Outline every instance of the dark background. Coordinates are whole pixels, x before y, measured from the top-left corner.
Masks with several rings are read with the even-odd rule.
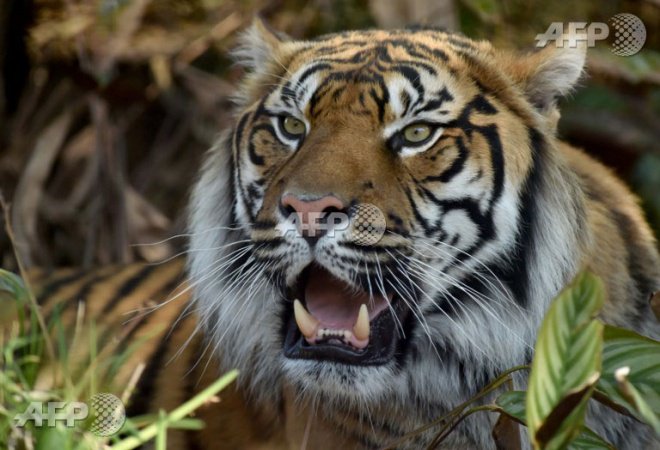
[[[1,0],[0,9],[0,189],[11,210],[14,246],[3,229],[0,233],[0,267],[15,268],[14,249],[27,266],[95,265],[139,260],[156,261],[177,252],[186,241],[179,237],[157,245],[137,246],[133,244],[155,242],[183,231],[186,199],[203,153],[230,118],[230,95],[242,71],[227,58],[237,32],[248,25],[257,11],[275,28],[300,38],[343,29],[431,24],[459,31],[473,38],[487,38],[502,47],[532,50],[536,34],[545,32],[552,21],[607,21],[614,13],[631,12],[645,21],[648,42],[639,54],[629,57],[613,56],[608,42],[600,42],[589,52],[588,77],[562,106],[561,135],[612,167],[639,195],[656,232],[660,229],[660,0],[629,1],[417,0],[285,0],[275,1],[185,0]]]

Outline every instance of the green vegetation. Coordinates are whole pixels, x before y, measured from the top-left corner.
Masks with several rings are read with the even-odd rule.
[[[497,448],[518,449],[521,445],[512,442],[519,424],[526,425],[530,441],[535,449],[614,449],[611,445],[584,424],[587,402],[592,399],[602,403],[621,414],[625,414],[647,423],[660,435],[660,380],[657,375],[660,371],[660,342],[639,335],[631,331],[603,324],[596,317],[603,304],[603,285],[600,279],[590,273],[581,273],[555,300],[548,311],[539,332],[535,348],[535,356],[531,365],[512,368],[496,379],[474,397],[431,424],[406,435],[399,442],[403,442],[415,435],[433,429],[438,429],[432,448],[443,441],[460,422],[470,415],[486,411],[499,413],[500,417],[492,433],[496,442],[505,444]],[[527,391],[512,390],[514,372],[530,370]],[[481,400],[495,396],[494,400],[484,404]]]
[[[237,377],[237,371],[232,371],[221,377],[201,392],[171,412],[159,411],[158,414],[128,418],[117,435],[110,437],[100,437],[90,431],[91,419],[74,421],[72,427],[65,426],[66,421],[58,421],[55,426],[46,426],[48,416],[44,405],[43,424],[38,427],[32,419],[20,426],[15,419],[27,410],[32,402],[72,402],[84,400],[99,392],[117,392],[108,380],[121,364],[140,344],[114,354],[97,356],[102,353],[93,331],[90,335],[89,350],[91,363],[86,373],[74,375],[71,370],[72,359],[67,350],[74,344],[62,330],[66,327],[57,313],[46,322],[35,303],[30,289],[18,275],[0,269],[0,310],[7,316],[9,311],[16,311],[15,318],[0,317],[0,368],[0,448],[15,449],[31,449],[92,450],[105,446],[112,450],[131,450],[153,439],[156,450],[165,450],[167,446],[166,430],[175,428],[190,430],[200,429],[204,424],[199,420],[188,417],[193,411],[207,402]],[[93,320],[83,325],[83,321],[77,321],[73,336],[79,336],[84,325],[94,331]],[[126,404],[133,386],[128,386],[120,397]]]

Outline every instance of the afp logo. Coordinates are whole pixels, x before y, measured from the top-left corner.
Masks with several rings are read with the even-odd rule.
[[[596,42],[604,40],[610,36],[611,30],[607,23],[601,22],[569,22],[566,31],[563,22],[552,22],[545,33],[539,34],[535,37],[537,47],[544,47],[553,41],[558,48],[575,48],[581,42],[586,42],[588,47],[594,47]],[[627,13],[620,13],[610,18],[609,22],[614,33],[611,51],[618,56],[632,56],[641,50],[646,40],[646,29],[644,24],[637,16]]]
[[[98,436],[107,437],[116,434],[122,427],[126,418],[124,405],[118,397],[109,393],[97,393],[91,397],[87,403],[76,401],[68,402],[56,401],[42,402],[34,401],[29,404],[24,412],[14,417],[14,424],[18,427],[25,427],[28,422],[33,422],[35,427],[54,427],[59,423],[70,428],[75,426],[79,422],[90,418],[92,419],[89,431]]]

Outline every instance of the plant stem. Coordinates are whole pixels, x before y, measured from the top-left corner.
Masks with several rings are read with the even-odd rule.
[[[510,380],[510,375],[515,372],[529,369],[529,365],[520,365],[511,368],[505,371],[471,398],[439,418],[424,426],[405,434],[392,443],[385,447],[385,449],[390,449],[398,447],[406,441],[427,431],[462,413],[466,407],[484,397],[494,390],[500,387],[501,385]]]
[[[427,450],[432,450],[444,440],[464,419],[473,414],[477,412],[484,411],[498,411],[501,409],[495,405],[484,405],[476,407],[470,409],[463,414],[456,420],[447,424],[441,429],[432,442],[429,446]]]
[[[16,250],[15,238],[11,224],[11,218],[9,205],[5,201],[4,196],[0,192],[0,208],[2,209],[5,219],[5,229],[12,246],[21,277],[26,287],[27,294],[32,312],[36,317],[43,336],[49,358],[54,362],[56,361],[56,355],[53,343],[50,337],[49,331],[35,298],[27,276],[27,273],[23,265],[19,254]],[[58,365],[53,364],[54,378],[57,384],[58,372],[55,367]]]
[[[112,446],[109,450],[131,450],[140,446],[157,435],[159,426],[163,423],[166,425],[171,422],[180,420],[187,416],[206,402],[212,396],[216,394],[226,387],[238,377],[238,370],[232,370],[224,375],[187,402],[173,410],[163,421],[159,420],[139,431],[137,435],[129,437]]]

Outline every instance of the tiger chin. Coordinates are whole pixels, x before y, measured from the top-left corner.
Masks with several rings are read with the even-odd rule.
[[[601,276],[608,289],[602,320],[657,338],[660,331],[648,304],[649,295],[660,288],[660,265],[654,237],[632,193],[601,164],[557,139],[557,99],[571,91],[584,72],[586,49],[549,47],[529,55],[496,50],[489,43],[431,29],[351,31],[304,41],[290,39],[257,21],[243,36],[235,57],[247,72],[236,94],[235,119],[210,150],[193,193],[190,209],[191,249],[189,271],[195,294],[195,306],[209,343],[224,368],[239,368],[238,390],[260,422],[262,436],[278,436],[279,447],[292,448],[381,448],[464,402],[509,367],[531,362],[536,332],[552,299],[584,267]],[[641,449],[657,445],[647,427],[593,404],[588,425],[619,449]],[[359,246],[350,230],[325,219],[332,213],[353,217],[359,205],[375,205],[387,224],[377,242]],[[446,448],[494,449],[491,432],[496,417],[483,412],[465,421],[445,441]],[[422,448],[433,435],[424,433],[398,448]],[[300,219],[284,233],[282,228],[292,216]]]

